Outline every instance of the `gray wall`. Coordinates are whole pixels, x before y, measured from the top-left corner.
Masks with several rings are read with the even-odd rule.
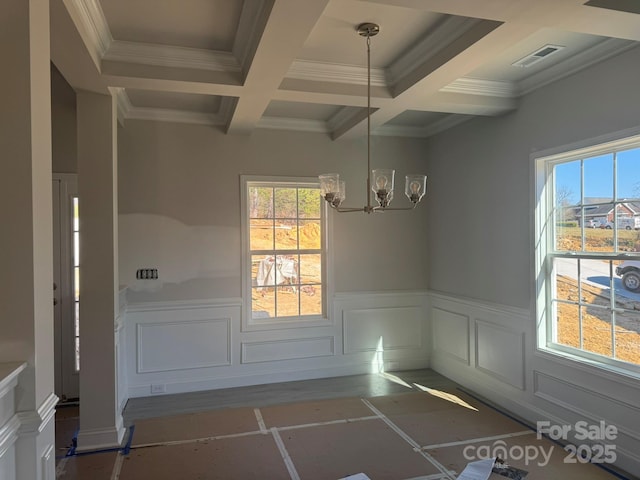
[[[544,351],[536,349],[536,332],[534,244],[534,168],[532,154],[631,129],[637,130],[640,120],[640,98],[637,87],[640,76],[640,49],[636,48],[600,64],[542,88],[524,97],[517,112],[497,118],[475,119],[430,139],[427,150],[431,180],[428,240],[430,308],[429,317],[433,343],[430,364],[432,368],[531,423],[544,419],[556,425],[571,425],[585,420],[594,425],[601,420],[618,427],[619,434],[615,441],[618,466],[632,473],[639,471],[639,431],[637,400],[640,394],[640,383],[629,377]]]
[[[532,307],[533,259],[532,167],[530,157],[533,152],[569,144],[640,125],[640,96],[637,89],[640,76],[640,49],[636,48],[600,64],[542,88],[524,97],[517,111],[499,118],[477,118],[430,139],[427,152],[428,168],[431,180],[428,213],[432,227],[428,229],[429,273],[429,288],[433,290],[505,305],[527,308]]]
[[[321,173],[339,171],[347,180],[347,205],[360,206],[365,204],[366,139],[331,141],[326,135],[272,130],[256,130],[249,136],[231,136],[206,126],[128,120],[119,134],[120,282],[131,287],[129,301],[178,300],[241,297],[240,200],[240,175],[315,176]],[[428,228],[426,208],[422,205],[417,211],[367,215],[359,213],[343,214],[329,213],[333,218],[333,237],[330,242],[335,266],[333,287],[336,292],[349,292],[427,289],[425,236]],[[408,205],[408,200],[401,193],[404,187],[404,174],[425,171],[425,140],[382,137],[372,140],[372,165],[395,167],[398,177],[395,205]],[[159,268],[160,280],[156,282],[135,282],[135,269],[144,267]]]
[[[51,63],[51,103],[52,125],[52,162],[53,172],[60,173],[77,173],[77,142],[76,119],[76,95],[74,91],[54,65]]]

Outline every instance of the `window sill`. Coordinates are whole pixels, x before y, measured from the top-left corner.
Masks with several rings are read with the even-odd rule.
[[[636,366],[624,367],[613,364],[606,363],[572,353],[561,348],[557,348],[551,347],[540,347],[536,349],[536,356],[552,361],[560,363],[567,367],[579,369],[592,375],[595,375],[610,381],[626,383],[636,388],[640,379],[640,368],[636,370]]]
[[[310,317],[307,319],[301,319],[301,317],[275,318],[255,319],[251,318],[247,319],[243,318],[242,325],[242,331],[246,332],[255,331],[263,331],[289,329],[316,327],[324,327],[333,326],[334,322],[329,318],[317,316],[318,317]]]

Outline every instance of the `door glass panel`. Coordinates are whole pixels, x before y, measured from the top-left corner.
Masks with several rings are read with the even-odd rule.
[[[74,326],[73,330],[75,335],[75,339],[74,343],[75,347],[74,358],[75,371],[78,372],[80,367],[79,340],[79,323],[80,279],[80,243],[79,220],[79,200],[77,196],[73,196],[73,260],[74,270],[73,281],[74,303],[73,314],[74,312]]]

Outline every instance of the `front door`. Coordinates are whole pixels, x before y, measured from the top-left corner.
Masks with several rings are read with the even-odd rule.
[[[79,226],[77,184],[76,174],[54,174],[52,189],[53,220],[54,282],[52,288],[54,308],[55,374],[55,392],[62,402],[76,400],[79,396],[79,275],[80,270],[79,259]]]

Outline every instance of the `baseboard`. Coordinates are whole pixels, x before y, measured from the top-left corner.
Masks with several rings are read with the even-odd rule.
[[[126,430],[123,425],[122,417],[120,415],[116,426],[99,429],[80,429],[77,439],[77,446],[76,451],[81,452],[94,451],[121,447]]]
[[[338,365],[314,369],[292,370],[265,373],[239,374],[235,372],[232,376],[189,380],[185,381],[170,381],[165,384],[165,394],[184,393],[207,390],[211,390],[282,382],[306,380],[373,373],[377,373],[380,369],[384,371],[392,371],[420,369],[429,367],[428,359],[424,358],[393,360],[372,368],[371,362]],[[139,385],[130,385],[128,390],[129,398],[150,397],[151,384],[141,384]]]

